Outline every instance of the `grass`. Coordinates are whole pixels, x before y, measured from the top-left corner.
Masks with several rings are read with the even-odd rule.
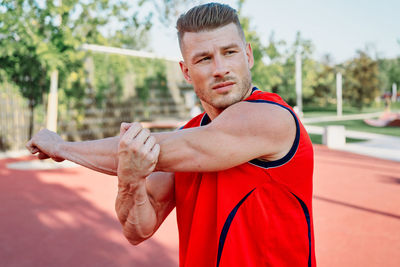
[[[330,125],[343,125],[348,130],[350,130],[388,135],[400,137],[400,127],[375,127],[368,125],[362,120],[350,120],[348,121],[331,121],[315,123],[310,123],[310,125],[320,126],[324,127]],[[336,106],[330,105],[326,107],[312,106],[305,106],[303,109],[305,119],[306,118],[318,117],[335,116],[336,114]],[[365,108],[361,111],[356,108],[347,106],[343,107],[343,115],[366,113],[383,112],[383,103],[380,103],[381,106]],[[395,103],[391,103],[391,108],[392,112],[396,112],[400,113],[400,101]]]
[[[362,120],[350,120],[348,121],[333,121],[325,122],[313,123],[310,125],[321,126],[337,125],[341,125],[345,126],[346,130],[351,130],[365,132],[381,134],[395,136],[400,137],[400,127],[375,127],[368,125]]]
[[[330,105],[325,107],[317,106],[307,106],[303,107],[304,118],[308,118],[326,116],[333,116],[337,114],[336,107],[335,105]],[[343,107],[343,115],[360,114],[364,113],[368,113],[383,112],[384,108],[383,103],[381,103],[381,104],[375,107],[366,107],[361,110],[358,109],[354,107],[346,106]],[[396,102],[391,104],[391,110],[394,112],[400,112],[400,102]]]
[[[303,109],[304,117],[307,118],[317,117],[326,116],[334,116],[337,114],[336,107],[331,106],[329,107],[308,107]],[[380,108],[372,108],[364,109],[361,111],[357,109],[346,107],[348,108],[343,108],[343,115],[348,115],[364,113],[372,113],[382,111],[382,109]]]
[[[309,134],[311,140],[313,144],[322,144],[322,135],[318,134]],[[353,143],[366,141],[364,139],[360,139],[350,138],[347,137],[346,139],[346,143]]]

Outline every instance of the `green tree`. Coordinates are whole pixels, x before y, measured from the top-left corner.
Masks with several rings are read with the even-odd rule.
[[[311,41],[302,37],[300,32],[297,32],[295,40],[290,46],[286,46],[286,42],[280,41],[276,42],[272,33],[267,48],[267,55],[271,63],[267,66],[265,75],[270,78],[268,78],[271,91],[280,95],[292,106],[296,104],[295,79],[295,58],[297,53],[300,53],[302,60],[302,84],[303,98],[305,102],[310,102],[312,97],[316,78],[316,66],[317,64],[312,58],[314,47]]]
[[[292,45],[287,49],[285,54],[286,60],[284,64],[285,72],[285,78],[288,82],[284,84],[280,92],[281,95],[286,96],[287,101],[294,106],[296,100],[295,83],[295,62],[296,54],[300,53],[301,58],[302,62],[302,95],[304,103],[311,102],[311,98],[313,94],[313,89],[315,85],[316,77],[316,62],[312,58],[313,53],[315,48],[311,40],[303,38],[300,32],[297,32],[295,39]]]
[[[20,89],[23,96],[29,99],[29,105],[31,113],[29,137],[32,135],[34,107],[42,102],[43,95],[48,91],[50,73],[57,68],[59,75],[59,87],[64,89],[63,96],[79,98],[83,95],[86,87],[83,67],[84,53],[79,51],[79,47],[84,43],[123,46],[133,48],[142,47],[147,40],[146,36],[151,27],[154,10],[160,19],[170,16],[177,7],[187,0],[165,0],[161,1],[149,0],[130,1],[126,0],[115,1],[99,0],[61,0],[57,1],[19,0],[2,0],[0,4],[0,67],[4,69],[8,76]],[[161,8],[154,9],[156,5]]]
[[[325,107],[329,104],[335,103],[336,99],[335,84],[336,80],[335,76],[337,71],[336,68],[332,62],[330,55],[325,55],[321,62],[317,62],[315,67],[315,71],[316,75],[314,85],[313,85],[311,98],[309,99],[310,103],[315,104],[319,106]]]
[[[380,93],[379,74],[378,63],[369,56],[366,52],[362,51],[357,52],[357,57],[350,61],[345,64],[344,87],[343,95],[344,99],[348,101],[352,105],[356,107],[361,110],[365,106],[371,104]]]
[[[396,57],[398,58],[388,59],[378,59],[379,77],[381,93],[387,92],[391,92],[391,88],[393,83],[396,83],[399,87],[400,83],[400,57]]]
[[[268,78],[265,74],[267,73],[266,69],[267,69],[266,65],[264,64],[263,59],[266,55],[266,47],[262,43],[260,38],[258,34],[255,30],[251,29],[250,22],[250,18],[242,15],[242,10],[245,0],[238,0],[238,13],[241,24],[245,35],[246,41],[250,43],[252,48],[254,59],[254,65],[251,71],[252,75],[252,80],[255,85],[259,87],[263,90],[267,90],[268,84]]]
[[[283,84],[284,74],[284,68],[282,63],[284,55],[280,51],[287,43],[281,40],[276,42],[274,35],[274,32],[272,32],[269,38],[269,42],[265,49],[266,53],[266,57],[269,61],[269,64],[266,64],[262,71],[258,75],[264,78],[265,80],[264,86],[264,90],[269,91],[275,93],[279,93],[279,87]]]
[[[315,69],[317,64],[312,58],[314,47],[311,40],[305,39],[301,36],[300,32],[296,33],[296,38],[294,42],[291,46],[287,46],[286,42],[282,40],[276,40],[274,32],[270,34],[267,45],[264,45],[259,35],[255,30],[251,28],[250,22],[250,18],[242,15],[242,10],[245,0],[238,0],[238,13],[247,42],[251,43],[254,57],[254,65],[251,71],[253,83],[261,89],[267,91],[280,94],[290,105],[295,105],[296,101],[295,82],[295,56],[298,51],[301,53],[302,59],[303,93],[303,97],[310,102],[315,89],[316,71]]]

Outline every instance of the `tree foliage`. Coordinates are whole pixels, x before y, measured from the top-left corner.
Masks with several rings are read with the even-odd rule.
[[[94,97],[98,105],[111,94],[120,94],[127,73],[135,73],[139,96],[145,101],[149,96],[147,88],[155,84],[159,87],[165,86],[164,65],[159,63],[139,61],[133,63],[121,57],[104,57],[93,54],[96,77],[92,84],[84,67],[88,54],[80,50],[82,43],[90,43],[143,50],[149,43],[149,30],[154,26],[154,19],[158,19],[164,24],[169,24],[190,1],[184,0],[121,0],[117,1],[97,0],[68,0],[50,1],[28,0],[1,0],[0,5],[0,65],[3,74],[0,78],[9,80],[18,86],[22,95],[28,99],[31,110],[37,105],[41,103],[49,88],[51,70],[57,69],[59,73],[60,103],[67,108],[82,100],[88,94]],[[328,57],[320,61],[314,60],[314,46],[311,40],[305,38],[298,32],[293,43],[277,39],[273,31],[265,41],[251,25],[251,18],[242,15],[242,10],[245,0],[238,0],[238,11],[247,41],[251,43],[255,62],[252,71],[253,83],[263,90],[280,94],[289,104],[294,105],[296,100],[295,85],[295,55],[300,52],[302,60],[303,100],[305,104],[324,105],[335,102],[335,74],[340,70],[344,76],[344,97],[347,102],[360,108],[371,103],[380,92],[390,91],[392,83],[397,83],[400,88],[400,58],[374,60],[365,52],[359,52],[354,59],[339,65],[334,65]],[[154,68],[154,72],[145,74],[147,67]]]
[[[344,79],[345,79],[343,96],[351,105],[361,109],[366,105],[371,104],[380,93],[379,84],[379,74],[378,65],[377,61],[373,60],[368,54],[363,51],[358,51],[358,56],[352,60],[348,62],[345,66],[345,72]]]
[[[310,104],[321,106],[326,106],[330,104],[336,104],[336,72],[338,71],[335,65],[332,63],[329,55],[325,55],[322,61],[316,63],[315,70],[315,79],[314,83],[312,87],[312,94],[308,100]]]
[[[251,19],[242,15],[242,10],[245,0],[238,0],[239,16],[246,36],[246,40],[252,44],[255,62],[252,71],[253,83],[263,90],[279,94],[291,105],[296,105],[295,78],[295,55],[300,52],[302,60],[302,85],[303,101],[305,105],[317,105],[322,106],[336,103],[336,73],[340,71],[343,75],[343,96],[345,103],[361,109],[365,106],[371,105],[380,93],[391,91],[392,84],[396,83],[400,88],[400,57],[392,59],[373,59],[368,53],[368,49],[364,51],[358,51],[354,58],[346,62],[335,65],[328,54],[318,61],[314,59],[314,45],[311,40],[306,39],[298,32],[293,43],[289,45],[285,40],[276,40],[274,32],[271,33],[268,40],[263,40],[257,32],[251,28]]]
[[[270,36],[267,45],[264,45],[257,32],[250,27],[250,18],[242,16],[239,8],[240,19],[246,37],[246,41],[250,43],[252,47],[254,58],[254,65],[252,69],[252,75],[253,83],[258,86],[262,90],[268,91],[279,94],[291,105],[295,105],[296,98],[295,85],[295,59],[296,53],[300,53],[302,58],[303,78],[303,94],[306,99],[310,98],[313,93],[313,89],[315,78],[315,68],[316,62],[311,58],[314,48],[312,41],[302,38],[300,31],[296,35],[295,41],[289,47],[284,40],[276,40],[273,31]],[[243,4],[245,1],[239,1]],[[268,60],[268,64],[264,63]]]
[[[400,87],[400,57],[396,57],[398,58],[388,59],[379,59],[378,62],[379,74],[379,78],[381,93],[390,92],[392,87],[393,83],[397,84],[398,88]]]
[[[131,48],[141,48],[148,44],[148,33],[153,24],[153,16],[155,15],[161,20],[167,20],[176,8],[180,7],[187,0],[138,0],[134,1],[122,0],[117,1],[99,0],[68,0],[50,1],[28,0],[2,0],[0,4],[0,66],[6,73],[9,79],[19,87],[23,96],[29,99],[29,105],[32,111],[31,125],[33,121],[33,110],[36,105],[42,103],[43,97],[49,88],[50,75],[53,70],[57,69],[59,74],[59,86],[62,90],[61,96],[69,98],[81,98],[87,87],[83,66],[85,57],[85,53],[79,49],[83,43],[90,43]]]

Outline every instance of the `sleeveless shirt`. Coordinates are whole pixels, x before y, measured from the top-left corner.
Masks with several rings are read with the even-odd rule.
[[[315,267],[314,242],[312,210],[313,148],[308,134],[292,109],[278,95],[254,89],[252,93],[245,101],[258,105],[277,105],[289,111],[295,119],[296,127],[295,140],[289,152],[281,159],[274,161],[263,161],[255,159],[230,169],[214,172],[179,172],[175,173],[175,192],[179,238],[180,267],[212,266],[223,267],[268,266]],[[210,122],[208,115],[204,112],[190,121],[182,128],[200,127]],[[258,120],[263,121],[262,115]]]

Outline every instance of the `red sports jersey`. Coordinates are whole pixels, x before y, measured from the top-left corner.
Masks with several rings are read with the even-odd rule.
[[[221,267],[270,266],[289,267],[315,266],[312,212],[312,195],[313,151],[311,142],[304,128],[292,110],[278,95],[260,91],[255,87],[251,96],[244,100],[259,105],[271,104],[280,106],[289,111],[295,119],[297,128],[295,140],[289,153],[279,160],[267,162],[255,159],[251,161],[223,171],[198,173],[175,173],[175,188],[180,250],[180,267],[200,267],[217,266]],[[190,121],[184,128],[199,127],[210,122],[209,117],[204,112]]]

